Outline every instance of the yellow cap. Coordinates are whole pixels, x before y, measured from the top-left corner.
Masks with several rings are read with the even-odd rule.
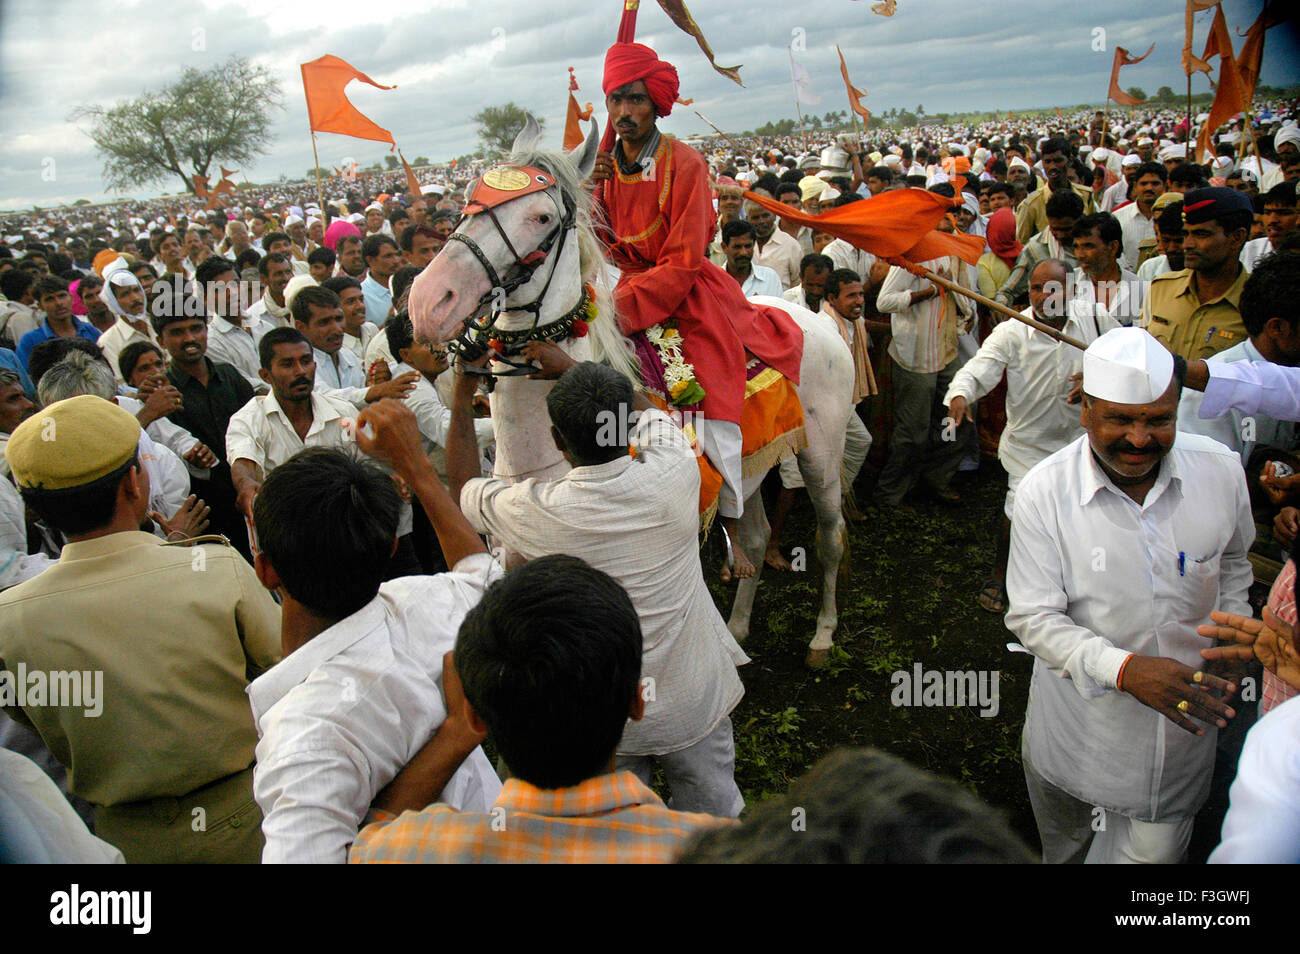
[[[1153,204],[1153,212],[1157,212],[1162,210],[1170,204],[1183,202],[1183,195],[1172,191],[1167,191],[1158,196]]]
[[[141,432],[138,422],[130,413],[115,404],[93,395],[83,395],[57,402],[34,414],[15,428],[5,448],[6,457],[19,488],[58,490],[89,484],[119,469],[136,454]]]

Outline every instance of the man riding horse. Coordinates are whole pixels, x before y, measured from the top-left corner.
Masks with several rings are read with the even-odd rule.
[[[665,399],[680,408],[699,411],[693,422],[701,447],[722,478],[717,511],[730,543],[736,577],[753,576],[754,566],[737,543],[737,521],[743,511],[741,410],[754,357],[798,385],[804,333],[782,309],[748,302],[738,283],[705,256],[716,225],[706,162],[699,153],[657,131],[656,117],[669,115],[678,96],[679,84],[676,68],[622,33],[606,54],[603,82],[610,123],[603,146],[607,151],[615,131],[619,141],[611,152],[601,151],[591,177],[596,201],[608,230],[601,233],[613,262],[622,271],[614,296],[622,331],[635,341],[644,368],[660,360],[665,381]]]

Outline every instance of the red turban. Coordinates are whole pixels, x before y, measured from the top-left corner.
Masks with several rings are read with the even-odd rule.
[[[669,115],[679,94],[679,78],[676,70],[671,64],[659,59],[652,49],[642,44],[631,42],[618,42],[609,48],[606,55],[602,88],[607,97],[614,89],[640,80],[644,81],[658,117],[665,117]]]

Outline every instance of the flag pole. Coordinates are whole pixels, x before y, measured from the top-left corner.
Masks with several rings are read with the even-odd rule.
[[[1191,162],[1190,145],[1190,140],[1192,124],[1192,106],[1191,73],[1187,73],[1187,107],[1185,137],[1185,160]]]
[[[323,200],[323,193],[320,175],[320,170],[316,139],[313,128],[311,135],[313,150],[315,179],[318,196],[318,203],[321,211],[323,227],[328,223],[329,216]]]
[[[1071,345],[1081,350],[1086,350],[1085,344],[1044,323],[1038,321],[984,296],[948,279],[938,275],[930,269],[923,269],[924,276],[931,281],[955,293],[963,295],[992,310],[1019,321],[1057,340]]]
[[[733,155],[740,155],[740,150],[736,143],[725,133],[703,115],[698,110],[694,110],[695,114],[708,124],[714,131],[728,142],[732,147],[733,151]]]

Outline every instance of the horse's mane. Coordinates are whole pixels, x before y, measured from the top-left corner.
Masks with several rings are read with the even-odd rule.
[[[510,155],[511,164],[536,166],[554,176],[561,191],[574,202],[579,250],[580,279],[594,288],[598,317],[588,326],[595,360],[605,363],[639,383],[640,379],[639,365],[631,346],[619,328],[606,266],[604,246],[596,234],[591,195],[583,186],[572,158],[567,152],[536,149],[530,149]]]

